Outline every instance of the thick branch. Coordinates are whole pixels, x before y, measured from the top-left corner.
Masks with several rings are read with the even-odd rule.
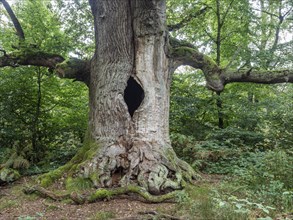
[[[75,58],[71,58],[67,60],[66,60],[61,63],[57,64],[55,70],[59,77],[62,78],[68,78],[83,82],[89,85],[90,79],[90,61],[88,60],[82,60]]]
[[[222,77],[225,84],[231,83],[234,82],[248,82],[264,84],[266,84],[287,83],[285,82],[293,83],[293,70],[257,70],[252,69],[248,70],[242,70],[236,71],[228,70],[222,73],[221,77]]]
[[[222,69],[209,57],[205,55],[200,52],[192,45],[186,42],[182,41],[172,38],[170,38],[170,57],[173,61],[173,68],[175,69],[182,65],[188,65],[197,69],[201,69],[205,76],[207,87],[212,90],[219,92],[223,90],[225,85],[229,83],[236,82],[250,82],[254,83],[267,84],[284,83],[286,82],[293,83],[293,70],[259,70],[255,69],[245,70],[238,70]]]
[[[175,69],[179,66],[184,65],[188,65],[197,69],[201,69],[205,76],[206,80],[206,84],[209,89],[216,91],[222,91],[224,88],[224,83],[220,77],[221,73],[221,69],[219,67],[210,57],[205,55],[197,50],[197,48],[190,44],[186,42],[178,40],[174,38],[170,38],[170,43],[171,47],[170,52],[170,57],[173,58]]]
[[[16,30],[18,37],[19,35],[20,40],[24,40],[25,38],[25,36],[22,28],[18,20],[10,6],[6,1],[7,0],[0,0],[0,2],[2,2],[4,7],[9,15],[13,23]]]
[[[8,55],[5,51],[1,51],[5,54],[0,58],[0,68],[8,66],[12,67],[25,66],[31,65],[34,66],[47,67],[50,69],[55,70],[59,77],[64,78],[68,78],[73,79],[84,82],[87,84],[89,83],[90,67],[90,61],[86,61],[73,58],[66,60],[60,55],[52,54],[39,51],[33,48],[29,48],[17,51]]]
[[[13,67],[17,67],[21,65],[29,65],[46,67],[51,68],[55,68],[56,64],[61,62],[64,61],[64,58],[58,55],[54,54],[45,53],[40,51],[31,51],[27,50],[23,52],[19,51],[9,54],[4,53],[4,56],[0,57],[0,67],[4,67],[8,66]]]

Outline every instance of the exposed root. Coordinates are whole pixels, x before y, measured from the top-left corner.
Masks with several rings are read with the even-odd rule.
[[[149,219],[160,219],[177,220],[183,220],[183,218],[178,217],[174,216],[159,212],[155,211],[147,211],[143,212],[138,212],[138,215],[140,216],[134,216],[119,218],[115,218],[112,220],[132,220]]]
[[[124,194],[135,194],[139,196],[144,199],[144,202],[153,203],[159,203],[167,201],[175,201],[176,196],[179,191],[174,191],[163,195],[155,196],[147,192],[144,188],[136,186],[128,185],[130,186],[107,189],[99,189],[95,191],[82,193],[74,192],[70,193],[66,193],[62,195],[58,195],[40,186],[27,187],[23,191],[27,194],[31,194],[36,193],[43,197],[53,199],[51,200],[59,201],[67,199],[71,199],[73,201],[77,204],[91,203],[102,200],[106,199],[108,200]]]
[[[74,185],[85,185],[80,180],[84,179],[86,183],[90,183],[88,188],[105,188],[124,189],[130,186],[138,186],[153,195],[161,195],[169,192],[183,189],[187,183],[193,183],[193,180],[197,180],[201,177],[195,172],[191,166],[177,157],[173,149],[168,144],[164,145],[156,142],[150,142],[137,139],[128,139],[124,137],[120,137],[116,142],[108,144],[102,143],[97,144],[90,142],[83,147],[70,162],[56,170],[50,172],[39,177],[39,184],[44,187],[51,185],[55,180],[63,178],[67,190],[72,189],[72,183],[77,183]]]
[[[170,215],[163,213],[162,213],[155,211],[148,211],[144,212],[140,212],[137,214],[143,215],[147,215],[151,217],[151,219],[163,219],[178,220],[183,220],[183,218],[178,217]]]
[[[36,186],[29,187],[25,187],[23,190],[24,193],[27,194],[31,194],[35,193],[45,198],[49,198],[55,201],[62,201],[62,200],[70,198],[70,194],[69,193],[61,195],[58,195],[40,186],[36,185]]]

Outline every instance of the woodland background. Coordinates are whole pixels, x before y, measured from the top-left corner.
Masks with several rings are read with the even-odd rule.
[[[245,219],[249,218],[270,219],[281,214],[285,220],[293,211],[293,100],[293,85],[288,83],[272,85],[234,83],[227,86],[221,94],[209,91],[204,84],[205,80],[201,71],[188,68],[180,68],[173,76],[171,91],[170,131],[173,146],[178,155],[193,166],[204,177],[210,175],[222,179],[216,185],[205,183],[196,188],[192,187],[178,197],[178,206],[192,217],[195,213],[203,219]],[[0,69],[0,163],[2,167],[17,169],[22,176],[36,175],[55,169],[70,160],[81,147],[86,129],[88,106],[88,94],[86,86],[78,82],[58,78],[45,68],[34,67]],[[230,0],[220,1],[168,0],[168,20],[172,36],[192,42],[203,52],[211,56],[223,67],[268,69],[277,68],[292,68],[293,52],[293,2],[289,0],[246,0],[238,1]],[[14,2],[13,7],[26,33],[27,40],[45,51],[61,54],[66,57],[88,58],[93,52],[93,32],[91,13],[86,1],[41,1],[23,0]],[[9,48],[13,51],[13,43],[17,37],[4,9],[0,6],[0,48]],[[0,210],[6,208],[5,203],[0,196]]]

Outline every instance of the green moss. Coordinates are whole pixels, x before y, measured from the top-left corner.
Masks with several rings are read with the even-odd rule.
[[[198,52],[194,49],[189,47],[185,47],[184,46],[175,48],[172,50],[172,54],[176,56],[176,57],[187,56],[191,58],[192,58],[195,52]]]
[[[95,186],[96,185],[97,185],[99,181],[99,175],[97,171],[92,173],[91,174],[89,177]]]
[[[206,55],[203,55],[203,60],[205,64],[206,65],[207,65],[211,68],[217,67],[217,65],[215,61],[210,57]]]
[[[100,145],[94,142],[90,137],[88,133],[89,132],[86,132],[85,139],[83,146],[79,150],[77,153],[68,163],[61,167],[48,173],[44,174],[39,177],[38,178],[38,182],[39,182],[41,186],[46,187],[50,186],[55,181],[60,178],[65,174],[70,177],[77,171],[79,170],[80,166],[81,166],[89,160],[93,158],[96,154],[100,146]],[[99,178],[96,176],[92,176],[91,179],[96,180]]]
[[[3,201],[0,201],[0,211],[2,211],[9,208],[18,206],[19,205],[16,201],[12,200],[3,199]]]
[[[116,194],[112,191],[105,189],[99,189],[89,196],[88,200],[89,202],[93,202],[97,200],[104,199],[109,199]]]
[[[106,220],[115,218],[115,214],[111,212],[100,211],[98,212],[91,217],[90,220]]]
[[[69,177],[66,181],[66,189],[70,191],[77,191],[89,189],[93,187],[93,184],[91,180],[87,178],[78,177],[76,178]]]
[[[20,178],[20,175],[18,171],[10,168],[4,168],[0,170],[0,184],[1,182],[8,183],[12,182]]]
[[[58,179],[63,175],[64,171],[68,168],[66,163],[66,165],[63,166],[58,168],[58,169],[51,171],[48,173],[42,175],[37,179],[41,186],[46,187],[47,187],[54,183],[54,181]]]
[[[156,196],[152,195],[149,193],[143,188],[138,186],[130,185],[129,186],[116,188],[112,189],[100,189],[91,194],[87,199],[88,202],[92,202],[103,199],[109,199],[112,197],[128,193],[134,193],[138,194],[147,201],[155,203],[158,203],[163,202],[167,200],[173,200],[176,196],[178,192],[179,191],[175,191],[162,195]]]

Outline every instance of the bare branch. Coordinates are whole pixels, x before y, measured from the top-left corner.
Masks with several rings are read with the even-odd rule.
[[[10,6],[6,1],[7,0],[0,0],[0,3],[1,1],[3,5],[10,17],[16,30],[18,37],[19,35],[20,40],[25,40],[25,36],[22,28],[18,20]]]
[[[253,10],[265,13],[267,14],[278,18],[280,16],[277,15],[264,10],[261,10],[256,8],[252,8],[252,10]]]
[[[221,29],[224,24],[226,20],[226,16],[227,16],[229,12],[232,7],[234,0],[230,0],[232,1],[230,2],[228,7],[226,11],[225,10],[224,14],[220,23],[220,24]]]
[[[31,65],[33,66],[46,67],[52,70],[55,70],[58,76],[62,78],[68,78],[73,79],[84,82],[87,84],[89,83],[90,67],[90,61],[86,60],[86,61],[73,58],[66,60],[61,56],[59,55],[47,53],[41,51],[30,49],[20,50],[10,54],[6,54],[6,52],[2,50],[4,52],[4,56],[0,57],[0,67],[10,67],[27,66]]]
[[[236,82],[248,82],[255,83],[266,84],[287,83],[285,82],[293,83],[293,70],[259,70],[255,69],[243,70],[231,70],[226,68],[222,69],[208,56],[200,52],[192,45],[187,42],[181,41],[170,37],[170,53],[169,55],[172,60],[173,67],[171,68],[175,69],[182,65],[188,65],[197,69],[201,69],[205,75],[206,83],[207,87],[212,90],[217,92],[221,92],[226,84]]]
[[[263,84],[270,84],[283,83],[290,82],[288,83],[293,83],[293,70],[263,70],[252,69],[248,70],[240,70],[238,71],[228,70],[222,73],[221,77],[222,77],[225,84],[236,82],[247,82]]]
[[[217,64],[210,57],[205,55],[197,50],[197,48],[190,44],[186,42],[178,40],[174,38],[170,38],[170,46],[171,44],[170,52],[170,56],[173,60],[175,68],[182,65],[188,65],[193,67],[197,69],[201,69],[205,76],[206,80],[206,84],[209,89],[216,91],[221,91],[225,88],[221,76],[220,78],[221,70]]]
[[[17,67],[21,65],[29,65],[46,67],[51,68],[55,68],[56,64],[64,61],[64,58],[58,55],[54,54],[45,53],[40,51],[31,51],[27,50],[23,52],[19,51],[9,54],[7,54],[2,57],[0,57],[0,67],[7,67],[5,66]]]
[[[82,60],[75,58],[71,58],[59,64],[57,64],[55,70],[59,77],[62,78],[68,78],[83,82],[88,85],[89,85],[90,79],[90,60]]]

